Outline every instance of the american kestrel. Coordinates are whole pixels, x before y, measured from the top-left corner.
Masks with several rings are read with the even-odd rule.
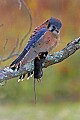
[[[36,83],[35,81],[36,79],[40,81],[40,77],[41,78],[43,73],[42,68],[42,64],[44,61],[48,53],[49,52],[54,48],[56,47],[59,42],[60,38],[60,30],[62,26],[62,25],[61,21],[55,18],[51,17],[51,18],[42,23],[41,25],[35,28],[28,42],[28,43],[22,52],[18,57],[18,58],[14,60],[10,66],[12,69],[16,69],[16,67],[18,71],[19,69],[19,68],[25,65],[26,63],[31,61],[34,60],[34,88],[35,102],[36,104]],[[19,78],[19,79],[23,79],[25,77],[25,73],[23,76],[22,74]],[[28,73],[28,77],[33,73],[31,72],[32,73]]]
[[[20,63],[20,66],[22,66],[26,64],[28,62],[32,61],[38,54],[42,52],[47,52],[45,51],[49,52],[54,48],[55,48],[58,43],[59,43],[60,37],[60,30],[62,26],[62,25],[61,21],[55,18],[51,17],[51,18],[45,21],[44,23],[37,27],[35,29],[30,37],[30,38],[28,42],[28,43],[24,49],[18,57],[18,58],[14,60],[10,66],[13,66],[13,64],[16,68]]]

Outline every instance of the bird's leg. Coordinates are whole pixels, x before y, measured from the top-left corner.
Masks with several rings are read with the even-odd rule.
[[[40,55],[37,56],[38,60],[40,60]]]

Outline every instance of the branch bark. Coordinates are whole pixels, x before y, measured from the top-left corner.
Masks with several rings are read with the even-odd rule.
[[[51,65],[62,62],[64,60],[73,54],[79,49],[80,49],[80,37],[76,39],[75,39],[66,45],[64,49],[63,47],[63,49],[59,51],[54,53],[53,55],[48,55],[44,63],[43,64],[43,68],[45,68]],[[32,62],[25,64],[21,69],[20,67],[19,71],[14,70],[16,71],[14,71],[8,67],[4,67],[4,69],[1,69],[0,67],[0,83],[4,81],[6,81],[12,78],[18,77],[19,76],[25,73],[28,74],[26,73],[30,72],[34,70],[34,61],[30,61]]]

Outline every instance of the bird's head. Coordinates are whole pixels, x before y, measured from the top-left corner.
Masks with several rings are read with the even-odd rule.
[[[60,32],[60,28],[61,30],[62,25],[61,21],[55,18],[51,17],[48,21],[47,29],[52,32],[56,34],[59,34]]]

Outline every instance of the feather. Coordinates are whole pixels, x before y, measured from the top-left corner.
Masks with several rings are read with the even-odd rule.
[[[44,36],[44,34],[47,30],[47,28],[44,28],[42,29],[38,32],[37,32],[35,36],[31,38],[30,39],[28,43],[22,52],[18,57],[18,58],[11,63],[10,67],[19,63],[25,56],[28,52],[33,45],[34,47],[34,45],[39,39],[43,34]]]
[[[37,32],[44,28],[48,28],[47,27],[49,23],[50,19],[49,19],[45,21],[40,25],[33,30],[35,31],[33,31],[31,36],[29,37],[31,38],[35,36]]]

